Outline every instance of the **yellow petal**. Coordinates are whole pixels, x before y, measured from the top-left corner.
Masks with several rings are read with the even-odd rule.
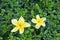
[[[12,19],[11,21],[13,25],[17,25],[17,20],[16,19]]]
[[[44,20],[42,21],[45,21],[47,19],[44,17],[40,19]]]
[[[38,29],[39,29],[41,25],[40,24],[36,24],[35,28]]]
[[[36,19],[39,20],[40,19],[39,15],[36,15]]]
[[[20,28],[16,27],[15,28],[11,30],[11,32],[15,32]]]
[[[32,26],[28,23],[26,22],[24,23],[25,27],[29,27]]]
[[[34,23],[37,23],[36,19],[34,19],[30,20]]]
[[[20,35],[21,34],[24,32],[24,28],[20,28],[19,31]]]
[[[25,21],[23,17],[21,16],[19,19],[19,21],[24,22]]]
[[[44,22],[42,25],[44,28],[46,26]]]

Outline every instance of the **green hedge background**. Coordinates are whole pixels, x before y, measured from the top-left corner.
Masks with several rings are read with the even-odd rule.
[[[59,23],[60,19],[60,0],[0,0],[0,40],[60,40],[60,21]],[[14,19],[19,19],[20,16],[23,16],[26,20],[28,22],[32,24],[31,27],[32,28],[26,28],[23,34],[19,34],[19,32],[11,33],[11,30],[16,26],[12,25],[11,20],[11,19],[16,18]],[[34,19],[37,14],[39,14],[41,18],[42,17],[46,17],[47,18],[46,23],[46,27],[42,27],[41,25],[41,28],[37,30],[37,29],[34,28],[34,24],[33,24],[30,22],[33,17]]]

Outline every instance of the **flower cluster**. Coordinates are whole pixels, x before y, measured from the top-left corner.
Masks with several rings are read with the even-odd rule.
[[[11,30],[11,32],[14,32],[19,31],[20,35],[21,34],[24,32],[24,28],[31,27],[31,24],[25,21],[25,20],[22,16],[18,19],[20,20],[13,19],[11,20],[12,24],[16,26],[16,27]],[[31,21],[36,24],[35,27],[37,29],[38,29],[42,26],[46,27],[44,26],[46,26],[45,23],[46,18],[44,17],[45,18],[40,18],[39,15],[36,15],[36,19],[32,18],[32,20]]]

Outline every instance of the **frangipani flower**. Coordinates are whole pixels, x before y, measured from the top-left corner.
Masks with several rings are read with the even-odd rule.
[[[46,26],[44,20],[45,22],[46,18],[40,18],[39,15],[36,15],[36,19],[34,19],[33,17],[32,22],[36,24],[35,28],[38,29],[39,29],[41,25],[45,27]]]
[[[30,24],[26,22],[25,21],[23,17],[21,16],[18,21],[15,19],[13,19],[11,20],[12,24],[16,26],[15,28],[11,30],[11,32],[15,32],[19,30],[20,35],[21,34],[24,32],[24,28],[29,27],[30,27]]]

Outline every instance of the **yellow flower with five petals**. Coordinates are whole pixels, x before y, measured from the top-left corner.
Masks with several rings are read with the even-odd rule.
[[[13,19],[11,20],[12,24],[16,26],[16,27],[11,30],[11,32],[15,32],[19,30],[20,35],[21,34],[24,32],[24,28],[29,27],[30,27],[30,24],[26,22],[25,21],[23,17],[21,16],[18,21],[15,19]]]
[[[36,15],[36,19],[33,18],[31,21],[36,24],[35,28],[38,29],[39,29],[41,25],[45,27],[46,26],[44,21],[46,20],[45,16],[44,18],[40,18],[39,15]]]

